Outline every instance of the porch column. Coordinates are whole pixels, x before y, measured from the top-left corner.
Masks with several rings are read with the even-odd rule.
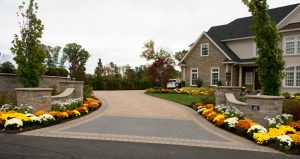
[[[182,81],[185,81],[186,77],[185,79],[186,75],[185,66],[183,66],[181,67],[182,71]]]
[[[239,66],[239,87],[242,87],[242,66]]]

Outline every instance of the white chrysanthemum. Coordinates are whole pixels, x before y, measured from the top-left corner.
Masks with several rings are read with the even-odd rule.
[[[31,122],[37,122],[41,123],[41,119],[39,117],[35,116],[31,116],[29,117]]]
[[[234,127],[237,122],[238,124],[238,118],[236,117],[231,117],[233,118],[229,118],[224,121],[224,123],[228,123],[229,127]]]
[[[26,113],[25,116],[30,117],[35,116],[35,115],[30,113]]]
[[[291,139],[292,138],[287,135],[279,135],[281,136],[277,136],[276,139],[278,139],[280,142],[287,143],[289,147],[292,145],[293,140]]]
[[[247,133],[250,133],[252,131],[257,130],[257,133],[263,133],[263,134],[267,133],[267,129],[260,125],[255,125],[251,126],[248,130]]]
[[[10,125],[16,125],[16,127],[22,127],[23,125],[23,121],[21,119],[13,118],[12,119],[6,120],[5,124],[4,125],[5,128]]]
[[[55,120],[55,118],[50,114],[42,114],[44,115],[40,115],[39,117],[41,121]]]

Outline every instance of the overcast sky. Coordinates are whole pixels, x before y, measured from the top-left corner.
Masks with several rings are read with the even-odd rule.
[[[42,21],[45,26],[42,42],[47,45],[64,47],[68,43],[76,42],[82,46],[92,55],[87,64],[87,71],[92,74],[100,57],[105,65],[112,61],[119,65],[125,65],[138,66],[147,62],[140,57],[144,41],[145,42],[152,38],[156,43],[156,47],[161,47],[173,52],[179,51],[183,49],[189,49],[188,45],[194,42],[201,33],[208,30],[212,26],[226,24],[237,18],[249,16],[248,10],[241,0],[37,0],[39,5],[38,16]],[[0,0],[0,52],[6,54],[5,59],[11,59],[10,49],[14,34],[18,33],[18,20],[16,14],[20,0]],[[270,8],[299,3],[299,0],[268,0]]]

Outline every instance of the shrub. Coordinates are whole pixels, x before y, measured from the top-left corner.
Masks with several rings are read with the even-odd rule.
[[[204,82],[200,79],[197,79],[196,82],[197,87],[201,87],[203,83]]]
[[[283,113],[289,114],[293,115],[295,121],[296,120],[300,120],[300,100],[298,99],[286,99],[285,101],[284,99],[283,106]]]
[[[11,62],[8,61],[3,63],[0,65],[0,73],[15,73],[16,70],[15,67]]]
[[[181,87],[185,87],[186,86],[186,82],[185,81],[181,81]]]
[[[47,68],[47,70],[45,74],[45,75],[52,76],[57,76],[66,77],[70,74],[69,73],[66,69],[62,68]]]
[[[220,81],[218,81],[217,86],[222,86],[222,82]]]
[[[294,96],[297,97],[295,96],[300,96],[300,93],[295,93]]]
[[[93,94],[93,87],[88,85],[84,85],[83,90],[83,97],[86,98],[90,98],[94,97]]]
[[[287,99],[289,99],[291,97],[290,93],[286,92],[285,92],[281,94],[283,95],[281,96],[283,96]]]

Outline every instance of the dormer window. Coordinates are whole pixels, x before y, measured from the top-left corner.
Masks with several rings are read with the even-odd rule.
[[[202,44],[201,45],[201,56],[208,56],[209,54],[209,44],[208,43],[204,43]]]

